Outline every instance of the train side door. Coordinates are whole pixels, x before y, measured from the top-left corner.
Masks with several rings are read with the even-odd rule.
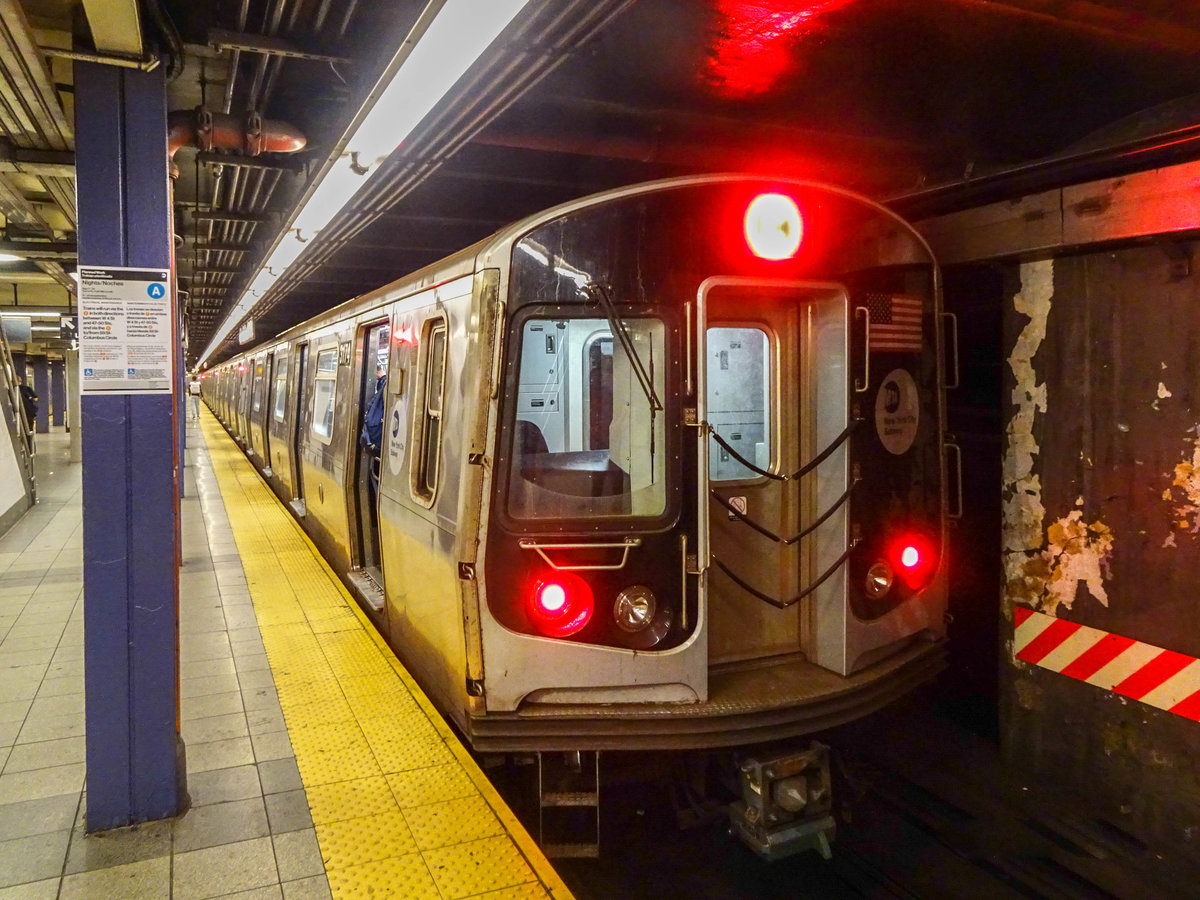
[[[708,530],[701,540],[701,559],[708,568],[709,660],[719,664],[808,651],[813,637],[815,598],[845,590],[840,570],[813,589],[830,562],[845,552],[848,525],[843,507],[814,526],[831,501],[842,495],[849,480],[844,443],[807,475],[794,476],[846,427],[848,416],[846,345],[847,296],[838,286],[729,277],[706,279],[698,294],[698,412],[705,444],[700,455],[701,522]]]
[[[383,420],[386,414],[387,376],[390,347],[390,324],[386,320],[362,326],[359,334],[361,357],[358,414],[354,421],[354,445],[356,456],[354,476],[355,491],[351,506],[352,530],[356,530],[359,549],[359,566],[373,578],[377,585],[382,585],[379,548],[378,505],[380,471],[383,440]]]
[[[296,355],[293,395],[295,402],[291,412],[292,425],[291,430],[291,457],[293,494],[292,507],[301,515],[305,510],[302,448],[305,425],[304,415],[307,408],[308,384],[307,372],[309,347],[307,343],[298,344]]]

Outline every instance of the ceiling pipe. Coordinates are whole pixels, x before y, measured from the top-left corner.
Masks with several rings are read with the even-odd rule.
[[[306,137],[290,124],[276,120],[265,120],[253,111],[243,119],[224,113],[216,113],[201,107],[192,110],[175,110],[168,114],[168,155],[172,160],[176,151],[185,146],[207,151],[215,149],[240,151],[248,156],[255,156],[263,152],[294,153],[306,147]]]

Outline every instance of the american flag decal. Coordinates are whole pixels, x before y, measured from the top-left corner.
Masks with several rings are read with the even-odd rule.
[[[902,295],[868,293],[864,299],[870,316],[869,335],[869,350],[873,352],[920,352],[922,348],[922,319],[923,305],[920,299]]]

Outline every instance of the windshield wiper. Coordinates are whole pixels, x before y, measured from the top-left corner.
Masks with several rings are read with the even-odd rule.
[[[635,375],[650,406],[651,415],[664,408],[656,393],[652,382],[628,332],[625,322],[617,312],[607,288],[598,282],[590,281],[579,288],[584,295],[603,308],[612,331],[633,366]]]

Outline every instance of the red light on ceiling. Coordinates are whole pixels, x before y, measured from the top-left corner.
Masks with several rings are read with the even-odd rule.
[[[931,579],[935,571],[937,561],[931,543],[923,535],[912,534],[904,536],[894,544],[890,554],[899,580],[912,590],[916,591],[924,588]]]
[[[717,35],[708,59],[705,77],[721,95],[733,99],[750,97],[770,90],[794,65],[792,50],[795,41],[818,30],[815,19],[849,4],[854,0],[718,0],[717,20],[714,31]]]
[[[745,239],[751,251],[760,258],[771,260],[783,260],[795,256],[803,237],[803,218],[794,200],[787,195],[776,193],[764,193],[755,197],[747,206],[743,224]]]
[[[544,634],[554,637],[564,637],[576,633],[584,627],[590,619],[594,608],[594,598],[591,588],[583,578],[570,572],[557,572],[538,581],[529,597],[528,610],[531,618],[538,629]]]

